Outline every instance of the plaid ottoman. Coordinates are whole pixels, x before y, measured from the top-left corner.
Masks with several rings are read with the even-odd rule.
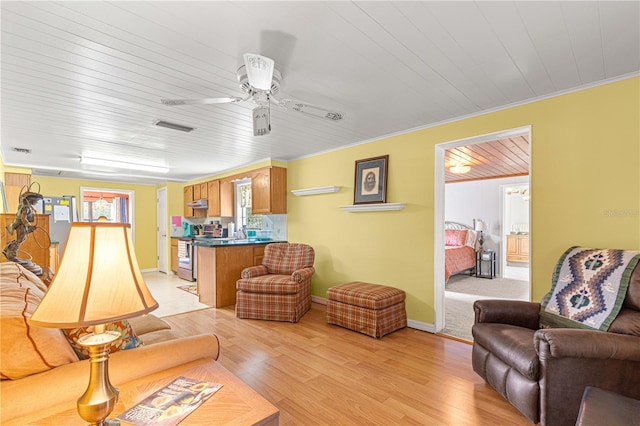
[[[359,282],[351,282],[330,288],[327,292],[328,301],[326,319],[327,323],[337,325],[378,338],[407,326],[407,318],[405,308],[405,291],[382,285]]]

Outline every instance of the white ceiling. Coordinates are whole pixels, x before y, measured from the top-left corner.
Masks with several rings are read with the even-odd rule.
[[[640,73],[640,2],[589,1],[503,2],[345,2],[202,1],[100,2],[1,2],[1,152],[4,164],[32,167],[35,173],[147,183],[190,180],[271,158],[285,161],[565,91]],[[242,96],[235,75],[246,51],[272,57],[284,77],[280,98],[292,98],[346,113],[345,120],[334,122],[272,107],[271,135],[252,137],[251,103],[171,107],[160,104],[160,98],[185,98]],[[97,171],[79,163],[81,154],[120,158],[129,162],[166,164],[172,168],[167,175],[102,168],[106,175],[84,175],[80,172]],[[184,133],[152,125],[158,119],[195,127],[195,132]],[[31,149],[31,154],[17,153],[14,148]]]

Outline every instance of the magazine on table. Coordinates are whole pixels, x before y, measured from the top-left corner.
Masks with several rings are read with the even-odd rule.
[[[223,386],[222,384],[202,381],[181,376],[143,400],[117,417],[120,421],[135,425],[173,426],[179,423]]]

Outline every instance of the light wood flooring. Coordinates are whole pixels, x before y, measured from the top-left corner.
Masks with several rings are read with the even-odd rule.
[[[280,425],[532,425],[529,421],[471,370],[471,345],[441,336],[407,328],[377,339],[336,326],[325,324],[325,305],[313,303],[312,309],[296,324],[291,323],[236,319],[232,306],[220,309],[207,309],[163,318],[178,332],[184,335],[215,333],[221,341],[220,363],[280,409]]]

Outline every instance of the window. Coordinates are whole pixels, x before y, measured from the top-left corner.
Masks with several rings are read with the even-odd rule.
[[[115,223],[133,223],[132,219],[133,215],[133,191],[115,190],[92,188],[80,188],[81,206],[81,221],[88,222],[105,221]]]
[[[241,181],[236,182],[236,219],[238,230],[244,226],[248,229],[255,229],[259,230],[262,229],[262,215],[253,215],[251,212],[251,179],[246,179]]]

